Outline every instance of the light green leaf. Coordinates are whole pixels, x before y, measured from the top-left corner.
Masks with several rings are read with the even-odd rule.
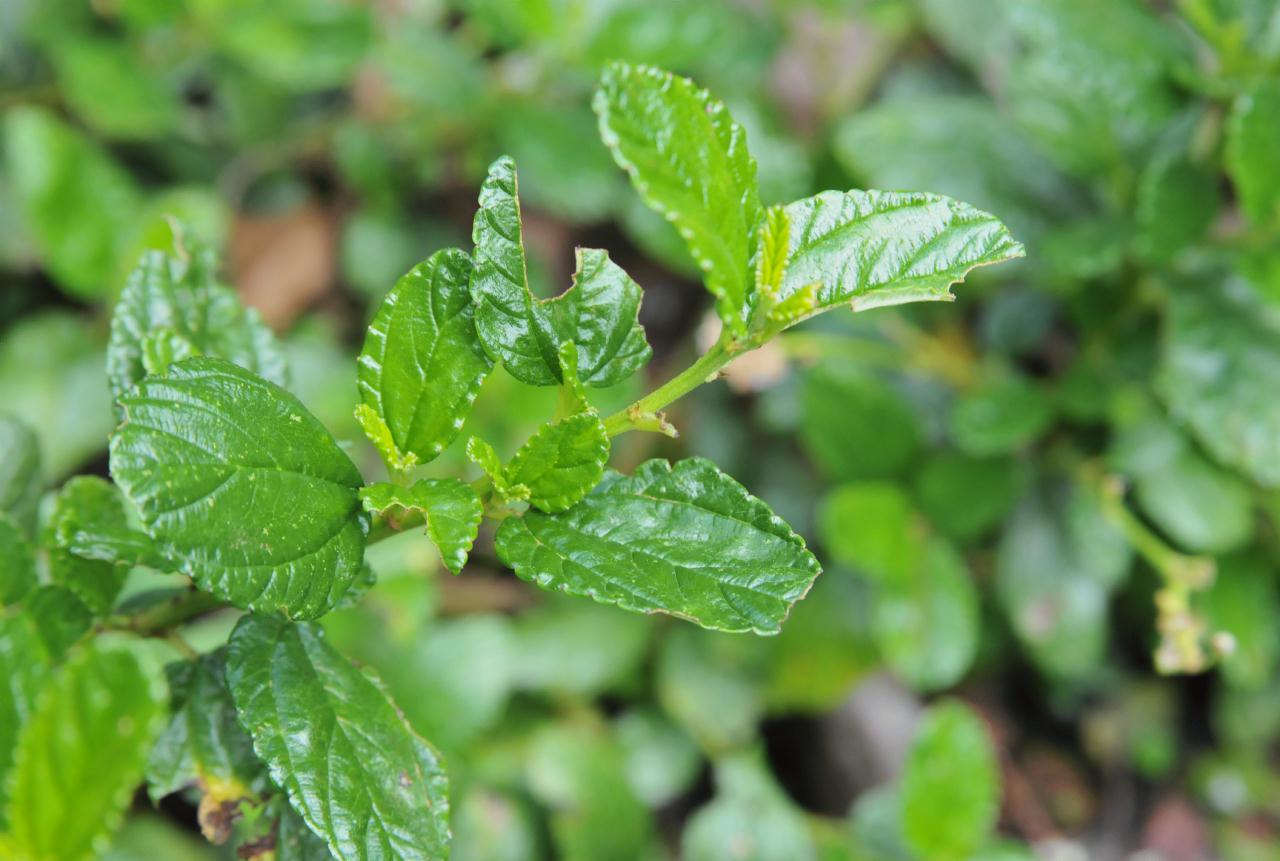
[[[656,693],[664,711],[696,740],[701,747],[714,757],[750,743],[765,712],[763,684],[767,648],[760,640],[704,631],[687,625],[668,630],[656,663]]]
[[[254,755],[251,740],[238,723],[230,692],[226,685],[226,651],[221,649],[188,663],[179,664],[171,677],[171,686],[176,689],[177,708],[151,753],[145,775],[149,794],[153,803],[188,786],[196,786],[202,795],[198,812],[201,828],[206,838],[215,843],[224,843],[230,823],[227,807],[234,811],[240,800],[253,798],[266,788],[264,767]]]
[[[521,485],[529,487],[529,504],[547,513],[562,512],[581,501],[602,478],[610,449],[609,436],[598,414],[592,410],[545,425],[521,447],[506,468],[507,485]]]
[[[216,262],[211,252],[196,249],[191,252],[178,248],[176,256],[159,251],[146,252],[126,282],[113,316],[107,356],[107,372],[115,398],[121,399],[146,375],[163,372],[170,362],[198,355],[221,357],[281,386],[287,385],[288,375],[285,359],[273,335],[256,310],[243,307],[233,291],[216,280]]]
[[[6,825],[9,775],[21,729],[35,709],[38,694],[43,687],[53,662],[36,630],[36,620],[29,614],[10,612],[0,616],[0,674],[7,682],[0,686],[0,831],[5,831]]]
[[[651,641],[652,627],[646,618],[618,613],[613,609],[566,596],[550,595],[546,601],[519,615],[515,621],[512,683],[523,690],[550,694],[554,698],[579,698],[628,689],[640,672]]]
[[[961,281],[972,268],[1023,256],[1023,248],[996,217],[941,195],[853,190],[845,193],[830,191],[787,205],[787,213],[791,223],[789,257],[779,296],[782,301],[811,284],[820,283],[814,314],[846,303],[855,311],[916,301],[951,300],[950,286]]]
[[[40,450],[34,433],[24,422],[14,416],[0,415],[0,513],[6,514],[29,535],[34,534],[39,502],[45,483],[41,467]]]
[[[641,288],[600,249],[576,249],[576,270],[571,288],[553,299],[541,300],[534,296],[528,284],[518,194],[518,181],[514,162],[506,156],[493,163],[482,189],[473,228],[476,266],[471,288],[476,308],[476,327],[485,349],[495,361],[500,360],[514,377],[532,385],[557,385],[563,380],[558,352],[565,343],[572,342],[578,347],[577,374],[583,384],[599,387],[617,384],[643,366],[652,355],[637,317],[641,300]]]
[[[102,538],[116,536],[126,540],[131,532],[123,498],[115,486],[97,476],[75,476],[58,491],[46,529],[46,545],[49,549],[49,571],[51,581],[66,586],[97,615],[102,616],[110,612],[129,572],[129,564],[116,565],[114,559],[86,558],[70,549],[83,538],[82,546],[104,550]],[[144,534],[137,543],[144,547],[150,542]]]
[[[179,87],[147,62],[149,53],[142,45],[111,37],[80,36],[69,31],[64,38],[51,45],[51,58],[63,96],[71,109],[94,129],[109,136],[139,139],[163,138],[177,122]]]
[[[699,775],[702,759],[698,748],[686,734],[655,708],[637,707],[630,710],[616,721],[616,734],[625,757],[624,766],[629,785],[637,797],[651,808],[658,808],[673,801],[690,788]]]
[[[503,502],[527,500],[530,494],[530,489],[522,484],[509,485],[506,479],[506,471],[495,449],[486,441],[473,435],[467,442],[466,451],[469,460],[479,466],[492,483],[494,492],[498,499]]]
[[[1154,262],[1168,261],[1183,250],[1194,246],[1213,222],[1220,209],[1218,175],[1210,166],[1191,161],[1179,153],[1159,155],[1150,161],[1143,172],[1138,186],[1135,216],[1138,233],[1137,237],[1139,250]]]
[[[118,827],[142,774],[150,746],[163,727],[167,690],[159,661],[139,644],[101,639],[77,651],[40,693],[33,713],[20,732],[11,778],[7,818],[15,861],[86,861],[104,852],[110,834]]]
[[[111,441],[111,474],[136,506],[163,557],[181,561],[182,570],[205,589],[241,608],[265,611],[279,609],[296,618],[314,618],[335,607],[360,574],[367,523],[356,495],[363,478],[326,429],[288,392],[223,359],[199,358],[173,365],[165,375],[145,378],[121,402],[126,418]]]
[[[1237,555],[1221,560],[1214,581],[1207,591],[1196,594],[1196,609],[1203,614],[1205,626],[1209,632],[1225,632],[1235,639],[1235,649],[1221,659],[1221,671],[1227,682],[1236,687],[1264,691],[1274,677],[1275,669],[1280,660],[1280,631],[1273,622],[1280,611],[1280,598],[1270,566],[1257,559]]]
[[[43,265],[63,289],[74,295],[92,299],[112,293],[118,282],[121,226],[131,224],[140,208],[140,196],[130,176],[96,143],[42,108],[23,107],[10,111],[4,122],[4,147],[6,171],[20,216],[30,233]]]
[[[986,534],[1001,522],[1017,500],[1026,481],[1025,471],[1016,461],[1000,458],[973,458],[954,452],[943,451],[937,454],[924,463],[914,477],[914,494],[922,511],[937,528],[951,539],[962,542],[972,540]]]
[[[374,484],[360,489],[360,497],[366,510],[373,513],[384,514],[390,510],[409,512],[418,511],[425,517],[427,534],[436,546],[446,567],[455,575],[461,571],[477,535],[483,512],[481,500],[473,488],[458,479],[422,479],[407,487],[385,483]]]
[[[994,828],[999,810],[1000,789],[999,768],[992,741],[980,718],[960,702],[952,700],[931,707],[917,731],[907,761],[901,784],[902,823],[906,843],[922,857],[937,861],[961,861],[987,842]]]
[[[1047,429],[1053,418],[1052,407],[1045,392],[1033,382],[1021,376],[993,376],[984,380],[957,400],[950,415],[949,429],[956,446],[969,455],[983,457],[1008,453],[1028,445]]]
[[[804,815],[777,784],[758,754],[740,754],[718,762],[716,768],[716,797],[694,814],[682,835],[682,857],[691,861],[723,861],[726,857],[739,861],[816,861],[818,855]]]
[[[1227,122],[1226,166],[1240,199],[1241,208],[1252,221],[1260,225],[1273,224],[1280,215],[1280,167],[1275,156],[1280,144],[1280,86],[1269,80],[1236,98]]]
[[[801,442],[811,459],[832,479],[846,481],[894,477],[904,471],[919,451],[923,434],[920,424],[910,405],[900,393],[881,379],[856,368],[828,362],[821,364],[804,375],[800,394],[802,422],[800,429]]]
[[[996,594],[1016,634],[1037,665],[1050,676],[1074,682],[1090,674],[1104,654],[1107,637],[1107,597],[1128,572],[1131,554],[1123,536],[1103,517],[1095,500],[1079,488],[1045,483],[1028,491],[1006,524],[997,559]]]
[[[747,148],[746,135],[722,103],[689,80],[652,67],[613,63],[605,68],[593,105],[599,117],[601,135],[620,167],[627,171],[644,201],[676,226],[703,272],[705,284],[716,300],[716,309],[725,326],[736,335],[743,335],[754,298],[752,259],[759,230],[765,215],[756,182],[756,165]]]
[[[325,642],[322,631],[313,624],[291,623],[278,616],[247,615],[239,622],[229,641],[227,680],[243,725],[253,739],[255,751],[267,763],[272,779],[286,791],[292,806],[341,861],[389,859],[433,861],[446,855],[449,847],[447,781],[438,753],[411,731],[372,673],[362,672]]]
[[[457,435],[492,365],[478,341],[469,289],[473,266],[467,255],[456,249],[443,249],[402,277],[383,301],[369,328],[358,363],[358,385],[363,403],[382,420],[399,455],[389,463],[413,454],[418,464],[432,461]]]
[[[0,607],[10,606],[22,600],[37,585],[35,552],[32,546],[22,531],[8,515],[0,512]]]
[[[496,536],[497,553],[523,578],[546,588],[585,596],[632,611],[669,613],[712,629],[776,634],[792,604],[806,593],[820,569],[800,538],[761,502],[707,460],[692,458],[674,465],[658,459],[642,464],[630,478],[612,472],[581,503],[554,516],[535,512],[504,521]]]
[[[1280,401],[1270,395],[1280,389],[1280,314],[1214,280],[1179,284],[1170,302],[1156,387],[1174,419],[1185,425],[1213,457],[1268,487],[1280,487]]]

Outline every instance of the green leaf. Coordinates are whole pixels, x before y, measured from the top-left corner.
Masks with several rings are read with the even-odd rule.
[[[153,803],[188,786],[197,786],[201,794],[198,816],[205,837],[216,844],[224,843],[229,835],[230,821],[241,800],[253,798],[266,788],[264,768],[254,755],[251,740],[238,723],[230,692],[226,684],[226,652],[222,649],[179,666],[173,686],[181,691],[178,706],[151,753],[146,772],[147,789]]]
[[[605,68],[593,105],[599,117],[601,136],[646,203],[675,225],[703,272],[705,284],[716,300],[716,310],[727,328],[736,335],[743,334],[755,297],[751,262],[765,213],[757,189],[756,165],[747,148],[746,135],[722,103],[689,80],[652,67],[613,63]]]
[[[288,375],[285,359],[273,335],[256,310],[243,307],[233,291],[216,280],[216,263],[211,251],[177,249],[176,256],[159,251],[147,251],[127,280],[113,315],[107,355],[107,371],[115,399],[120,400],[145,376],[163,372],[170,362],[199,355],[223,358],[281,386],[287,385]]]
[[[702,748],[714,757],[749,743],[755,735],[765,709],[763,679],[766,655],[759,640],[703,631],[687,625],[668,630],[656,663],[656,693],[664,711],[693,737]]]
[[[992,742],[984,723],[968,708],[954,699],[931,707],[915,735],[903,774],[901,787],[902,825],[906,841],[921,857],[941,861],[961,861],[987,842],[996,824],[1000,795],[999,768]]]
[[[130,176],[96,143],[42,108],[22,107],[9,112],[4,124],[4,148],[7,174],[22,221],[30,233],[43,265],[61,287],[76,296],[93,299],[115,291],[120,266],[121,226],[132,223],[140,207],[140,196]]]
[[[172,129],[179,117],[178,106],[179,88],[148,63],[148,53],[142,45],[115,38],[72,35],[69,31],[65,38],[52,45],[51,57],[62,93],[70,108],[96,130],[110,136],[139,139],[164,137]]]
[[[718,762],[716,768],[716,797],[694,813],[682,835],[682,857],[691,861],[720,861],[728,857],[742,861],[816,861],[818,855],[804,815],[777,784],[758,754],[740,754]]]
[[[550,595],[546,601],[519,615],[515,622],[512,683],[522,690],[550,694],[553,698],[584,697],[627,689],[640,672],[651,641],[652,626],[646,618],[617,613],[614,609],[568,597]]]
[[[997,559],[996,594],[1014,630],[1035,663],[1049,676],[1075,682],[1090,673],[1104,654],[1107,637],[1107,597],[1126,575],[1132,555],[1123,536],[1105,519],[1094,499],[1080,489],[1046,482],[1028,491],[1006,524]]]
[[[422,479],[407,487],[385,483],[374,484],[360,489],[360,499],[368,512],[383,514],[393,509],[406,512],[419,511],[425,517],[427,534],[440,552],[441,558],[452,573],[457,574],[461,571],[478,533],[478,529],[483,516],[483,506],[479,497],[472,487],[456,479]]]
[[[0,616],[0,674],[7,682],[0,686],[0,832],[6,828],[9,777],[20,731],[36,707],[37,697],[50,671],[52,661],[36,629],[36,620],[28,614],[10,612]]]
[[[479,342],[469,288],[473,267],[467,255],[456,249],[442,249],[399,279],[382,303],[368,330],[358,364],[358,384],[363,404],[382,420],[401,458],[411,454],[419,464],[431,461],[456,437],[492,365]]]
[[[473,228],[476,270],[470,287],[476,308],[476,328],[487,352],[519,380],[534,385],[558,385],[563,379],[558,351],[569,341],[578,347],[577,372],[581,383],[597,387],[615,385],[645,365],[652,354],[637,318],[641,299],[641,288],[601,250],[577,248],[574,282],[565,293],[546,301],[536,298],[529,287],[520,216],[517,174],[513,160],[503,156],[492,165],[482,189]]]
[[[521,447],[506,468],[507,485],[523,485],[530,489],[529,501],[535,508],[548,513],[562,512],[581,501],[602,478],[610,449],[609,436],[598,414],[592,410],[545,425]]]
[[[313,618],[335,607],[359,576],[368,524],[357,495],[363,478],[326,429],[288,392],[223,359],[199,358],[173,365],[165,375],[145,378],[121,402],[126,418],[111,440],[111,474],[135,505],[162,555],[181,562],[182,570],[205,589],[240,608],[265,611],[279,609],[296,618]]]
[[[675,464],[656,459],[642,464],[631,478],[611,472],[582,502],[567,511],[551,515],[534,512],[504,521],[496,537],[497,553],[522,578],[546,588],[582,595],[635,612],[669,613],[712,629],[776,634],[792,604],[806,593],[820,569],[800,538],[763,503],[705,459],[693,458]]]
[[[66,586],[98,616],[104,616],[110,612],[129,572],[129,565],[116,565],[112,559],[84,558],[71,549],[76,542],[96,547],[101,543],[95,536],[127,536],[131,532],[122,496],[115,486],[97,476],[76,476],[65,483],[58,493],[46,529],[46,545],[49,549],[48,563],[51,582]],[[147,539],[143,534],[140,542],[145,546]]]
[[[311,831],[304,820],[291,808],[285,807],[279,818],[276,839],[276,861],[330,861],[333,857],[323,839]]]
[[[35,435],[28,425],[14,416],[0,415],[0,513],[6,514],[29,535],[34,535],[37,516],[37,510],[45,482],[41,467],[40,451]]]
[[[1267,688],[1280,660],[1280,632],[1273,623],[1280,610],[1280,597],[1272,573],[1267,564],[1253,558],[1234,556],[1223,560],[1218,566],[1214,581],[1207,591],[1196,595],[1196,607],[1203,615],[1206,628],[1211,632],[1226,632],[1235,639],[1235,649],[1221,659],[1221,671],[1226,680],[1235,687],[1258,690]]]
[[[1043,390],[1033,382],[1021,376],[1011,375],[986,378],[975,388],[965,393],[955,404],[950,416],[949,429],[956,446],[969,455],[983,457],[1009,453],[1030,444],[1048,428],[1053,418],[1052,406]]]
[[[941,195],[852,190],[847,192],[828,191],[786,206],[791,225],[789,255],[779,295],[781,302],[809,285],[820,283],[813,314],[847,303],[854,311],[915,301],[952,300],[950,286],[961,281],[971,269],[1023,256],[1024,250],[995,216]]]
[[[22,600],[37,584],[35,551],[22,531],[11,518],[0,512],[0,607],[10,606]]]
[[[702,763],[700,752],[689,736],[656,709],[636,706],[616,721],[616,736],[625,756],[625,770],[629,785],[637,797],[651,808],[661,807],[680,797],[698,778]]]
[[[927,460],[915,475],[913,487],[918,504],[931,523],[950,538],[962,542],[981,537],[1000,523],[1012,508],[1025,484],[1025,472],[1016,462],[1001,458],[971,458],[960,453],[943,451]]]
[[[24,599],[23,610],[33,620],[35,629],[47,652],[54,661],[60,661],[72,646],[88,633],[95,619],[93,612],[70,589],[60,585],[43,585],[38,587]]]
[[[493,484],[494,491],[499,500],[506,502],[529,499],[530,489],[521,484],[511,485],[507,482],[505,469],[495,449],[486,441],[473,435],[467,442],[466,451],[469,460],[480,467]]]
[[[1178,285],[1169,306],[1161,361],[1155,385],[1174,419],[1185,425],[1213,457],[1268,487],[1280,487],[1280,401],[1270,396],[1280,388],[1280,315],[1217,281],[1200,281]]]
[[[898,391],[880,379],[855,368],[828,362],[822,364],[804,375],[800,396],[802,420],[800,438],[805,450],[818,467],[833,479],[842,481],[887,478],[900,474],[915,458],[920,448],[923,432],[911,406]]]
[[[12,857],[24,861],[85,861],[102,853],[109,835],[118,827],[142,774],[150,746],[163,728],[167,689],[159,662],[141,644],[101,639],[79,650],[41,691],[32,714],[20,732],[9,788],[8,818]]]
[[[286,791],[292,806],[341,861],[373,859],[438,859],[449,851],[447,781],[438,753],[412,732],[373,675],[359,670],[324,641],[322,631],[313,624],[291,623],[278,616],[247,615],[239,622],[229,641],[227,680],[243,725],[253,739],[255,751],[267,763],[272,779]]]
[[[1138,232],[1138,246],[1142,253],[1155,262],[1169,261],[1183,250],[1194,246],[1213,222],[1220,209],[1218,176],[1209,166],[1194,162],[1179,153],[1157,156],[1146,167],[1139,182],[1135,216]]]
[[[1241,208],[1252,221],[1260,225],[1271,225],[1280,217],[1280,168],[1274,156],[1280,144],[1280,86],[1273,81],[1265,81],[1237,98],[1233,104],[1227,122],[1226,166],[1240,199]]]

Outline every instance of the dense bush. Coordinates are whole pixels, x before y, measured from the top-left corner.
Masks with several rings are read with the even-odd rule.
[[[937,859],[1110,858],[1145,847],[1175,858],[1277,858],[1280,452],[1280,12],[1270,0],[887,0],[787,2],[432,0],[405,3],[19,0],[0,19],[0,667],[0,857],[39,861],[236,858],[543,858]]]

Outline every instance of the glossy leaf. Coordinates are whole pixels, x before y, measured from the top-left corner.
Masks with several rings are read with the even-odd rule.
[[[477,535],[483,512],[481,500],[473,488],[457,479],[422,479],[407,487],[385,483],[374,484],[361,489],[360,497],[366,510],[380,514],[419,511],[425,517],[427,534],[436,546],[446,566],[455,574],[461,571]]]
[[[1260,395],[1280,388],[1280,314],[1212,280],[1179,285],[1171,300],[1164,336],[1163,355],[1155,384],[1175,420],[1185,425],[1212,456],[1266,486],[1280,487],[1280,401]]]
[[[468,256],[456,249],[443,249],[399,279],[383,301],[369,328],[358,363],[358,384],[363,404],[382,421],[403,464],[403,458],[412,455],[418,464],[433,460],[457,435],[492,365],[478,340],[469,287],[473,268]]]
[[[45,481],[42,473],[40,450],[34,433],[25,423],[14,416],[0,415],[0,513],[6,514],[29,535],[34,533],[38,505]]]
[[[288,384],[286,360],[272,333],[256,310],[243,307],[233,291],[217,281],[213,254],[198,249],[192,253],[179,248],[175,255],[157,251],[146,252],[128,279],[113,315],[107,357],[107,371],[115,399],[123,398],[146,374],[163,372],[170,362],[201,355],[223,358],[281,386]]]
[[[1023,248],[996,217],[941,195],[853,190],[845,193],[830,191],[787,205],[790,224],[790,251],[779,297],[783,301],[808,285],[820,284],[813,313],[846,304],[856,311],[914,301],[951,300],[950,288],[974,268],[1022,256]]]
[[[1280,167],[1276,162],[1275,154],[1280,145],[1280,86],[1267,81],[1238,97],[1232,107],[1227,126],[1226,162],[1243,210],[1252,221],[1261,225],[1273,224],[1280,215]]]
[[[495,449],[486,440],[473,436],[467,441],[466,450],[468,458],[481,469],[492,484],[495,495],[503,502],[508,502],[529,499],[530,489],[523,485],[512,485],[507,482],[505,467]]]
[[[723,104],[689,80],[652,67],[613,63],[605,68],[593,105],[599,117],[601,136],[646,203],[675,225],[702,270],[706,286],[715,298],[720,319],[735,335],[744,333],[750,307],[754,302],[753,270],[750,264],[764,213],[757,186],[755,162],[747,148],[746,135]]]
[[[35,551],[21,529],[6,515],[0,512],[0,607],[13,605],[27,595],[37,584]]]
[[[438,754],[409,728],[373,674],[361,671],[326,643],[317,625],[289,622],[278,616],[246,615],[230,637],[226,676],[242,723],[252,737],[256,753],[267,763],[272,779],[286,791],[292,806],[341,861],[373,859],[436,859],[447,855],[448,784]]]
[[[578,347],[577,374],[583,384],[600,387],[616,384],[643,366],[652,354],[637,318],[642,294],[638,285],[600,249],[576,249],[576,270],[570,290],[552,299],[538,300],[529,288],[522,234],[517,173],[513,160],[503,156],[492,165],[482,189],[473,228],[476,266],[471,288],[475,303],[477,332],[488,353],[518,379],[532,385],[558,385],[563,379],[558,351],[570,341]]]
[[[529,488],[529,501],[535,508],[548,513],[562,512],[581,501],[602,478],[610,449],[609,436],[596,411],[578,414],[544,426],[520,448],[506,468],[506,480],[509,485],[522,485]]]
[[[128,574],[129,566],[113,564],[114,560],[91,559],[78,555],[70,549],[82,534],[89,536],[108,534],[127,535],[130,531],[123,499],[115,486],[97,476],[76,476],[63,485],[57,496],[46,528],[50,577],[53,582],[66,586],[97,615],[102,616],[110,612]],[[140,537],[145,545],[147,540],[145,535]]]
[[[791,605],[805,594],[820,568],[799,537],[761,502],[706,460],[694,458],[673,465],[657,459],[641,465],[632,478],[610,473],[582,502],[563,513],[551,515],[534,512],[504,521],[496,537],[498,553],[521,577],[546,588],[582,595],[632,611],[669,613],[717,630],[777,633]]]
[[[922,857],[942,861],[960,861],[967,858],[989,840],[998,816],[1000,788],[999,768],[991,739],[980,718],[958,701],[945,701],[930,709],[917,730],[902,778],[901,795],[903,832],[908,845]]]
[[[204,837],[217,844],[225,843],[239,802],[265,789],[264,768],[254,755],[251,740],[239,724],[225,677],[226,655],[223,649],[179,666],[175,687],[180,689],[179,704],[151,753],[146,772],[148,791],[153,802],[188,786],[196,786],[201,794],[198,816]]]
[[[80,650],[50,680],[20,734],[11,778],[7,817],[13,857],[27,861],[86,861],[101,854],[112,831],[118,826],[143,772],[148,750],[163,727],[167,690],[159,661],[136,643],[100,640]]]
[[[161,554],[172,559],[203,588],[244,609],[279,610],[297,618],[313,618],[336,606],[360,574],[367,523],[356,493],[363,478],[326,429],[289,393],[241,368],[221,359],[199,358],[173,365],[165,375],[145,378],[121,403],[126,418],[111,442],[111,473],[138,509]]]

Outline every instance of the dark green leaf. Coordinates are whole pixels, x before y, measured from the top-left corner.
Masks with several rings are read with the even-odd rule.
[[[22,531],[7,515],[0,513],[0,607],[9,606],[21,601],[37,584],[35,551]]]
[[[116,400],[125,396],[145,375],[163,372],[170,362],[199,355],[221,357],[279,385],[287,385],[287,365],[273,335],[256,310],[243,307],[232,290],[216,281],[216,264],[210,252],[177,250],[178,257],[159,251],[146,252],[128,279],[114,313],[107,356],[107,371]]]
[[[907,843],[923,858],[939,861],[961,861],[969,856],[989,840],[999,812],[1000,784],[999,767],[991,739],[980,718],[958,701],[946,701],[930,709],[916,733],[902,779],[901,795],[903,832]]]
[[[1152,160],[1144,171],[1139,184],[1136,211],[1139,249],[1156,262],[1168,260],[1198,241],[1211,224],[1220,207],[1217,175],[1208,167],[1176,154],[1158,157]]]
[[[504,521],[496,537],[498,553],[521,577],[548,588],[585,596],[637,612],[665,612],[717,630],[777,633],[791,605],[805,594],[820,568],[797,535],[761,502],[708,461],[695,458],[674,465],[656,459],[640,466],[632,478],[610,473],[581,503],[555,516],[534,512]]]
[[[92,543],[92,537],[107,534],[126,535],[130,532],[123,498],[115,486],[97,476],[75,476],[59,490],[46,529],[46,544],[49,549],[49,571],[52,582],[66,586],[99,617],[110,612],[128,574],[129,566],[113,564],[113,560],[104,561],[81,557],[70,549],[82,533],[88,536],[86,543]]]
[[[519,380],[534,385],[556,385],[563,381],[558,350],[569,341],[578,346],[577,367],[580,382],[600,388],[618,383],[647,363],[651,352],[637,317],[641,299],[641,288],[601,250],[577,248],[574,281],[568,291],[548,301],[536,298],[529,287],[519,208],[518,181],[514,163],[508,156],[495,161],[483,186],[473,228],[476,264],[471,289],[476,308],[476,328],[487,352]]]
[[[78,651],[47,684],[19,736],[9,788],[8,822],[10,850],[5,856],[38,861],[86,861],[102,852],[107,838],[118,826],[142,774],[150,746],[163,727],[167,690],[159,661],[140,644],[100,639]]]
[[[389,511],[421,512],[425,518],[427,534],[438,549],[445,565],[455,574],[461,571],[477,535],[483,512],[481,500],[473,488],[457,479],[422,479],[407,487],[385,483],[374,484],[360,490],[360,497],[367,511],[383,514]]]
[[[788,263],[778,298],[783,301],[811,284],[819,284],[811,314],[846,304],[855,311],[916,301],[953,299],[950,286],[962,280],[971,269],[1024,255],[1023,248],[996,217],[941,195],[896,193],[856,190],[843,193],[830,191],[788,205],[786,209],[791,223]]]
[[[399,279],[383,301],[367,333],[358,366],[358,384],[363,404],[373,411],[387,429],[395,448],[388,461],[394,463],[411,456],[416,464],[433,460],[457,435],[492,365],[478,341],[469,285],[473,273],[470,259],[458,249],[443,249]]]
[[[610,449],[609,435],[595,410],[575,415],[544,426],[520,448],[506,468],[506,480],[509,485],[522,485],[530,489],[529,501],[535,508],[548,513],[562,512],[581,501],[602,478]]]
[[[35,629],[47,652],[54,661],[60,661],[71,647],[88,633],[94,621],[94,613],[70,589],[60,585],[41,585],[24,598],[23,610],[33,621]]]
[[[802,423],[800,430],[801,441],[810,456],[832,479],[844,481],[892,477],[904,470],[919,450],[922,434],[919,422],[906,400],[893,388],[878,378],[842,365],[826,362],[805,375],[801,392]]]
[[[121,401],[126,418],[111,442],[111,473],[138,509],[162,556],[181,561],[182,569],[203,588],[242,608],[260,610],[280,609],[297,618],[313,618],[336,606],[360,574],[367,523],[356,494],[363,478],[324,427],[288,392],[223,359],[199,358],[173,365],[165,375],[146,378]]]
[[[0,674],[7,682],[0,686],[0,831],[5,830],[6,824],[9,777],[20,731],[36,707],[37,697],[50,671],[52,661],[36,629],[37,620],[32,615],[10,612],[0,615]]]
[[[620,167],[627,171],[644,201],[677,227],[702,270],[722,321],[735,334],[743,334],[754,297],[753,273],[750,264],[764,213],[756,183],[756,165],[748,151],[745,132],[731,117],[724,105],[691,81],[652,67],[614,63],[605,68],[593,105],[599,117],[601,135]]]
[[[1261,84],[1236,99],[1228,119],[1226,157],[1227,167],[1240,199],[1242,209],[1251,220],[1261,225],[1273,224],[1280,215],[1280,169],[1275,156],[1280,144],[1280,86],[1271,81]]]
[[[1025,472],[1013,461],[997,458],[972,458],[955,452],[942,452],[925,462],[914,478],[914,491],[922,511],[939,530],[954,540],[967,541],[981,536],[1001,522],[1016,500],[1025,482]]]
[[[985,381],[976,388],[965,393],[954,405],[950,418],[950,433],[957,447],[976,458],[1007,453],[1028,445],[1046,430],[1053,417],[1051,405],[1042,389],[1031,381],[1019,376],[998,376]]]
[[[375,859],[439,859],[449,851],[447,781],[439,755],[409,728],[374,676],[358,669],[325,642],[320,628],[308,623],[291,623],[278,616],[244,616],[230,638],[226,676],[242,723],[253,739],[255,751],[268,765],[272,779],[286,790],[291,804],[313,831],[324,837],[335,856],[344,861]]]
[[[34,533],[38,506],[45,482],[41,469],[40,450],[34,433],[25,423],[13,416],[0,415],[0,513],[6,514],[29,535]]]

